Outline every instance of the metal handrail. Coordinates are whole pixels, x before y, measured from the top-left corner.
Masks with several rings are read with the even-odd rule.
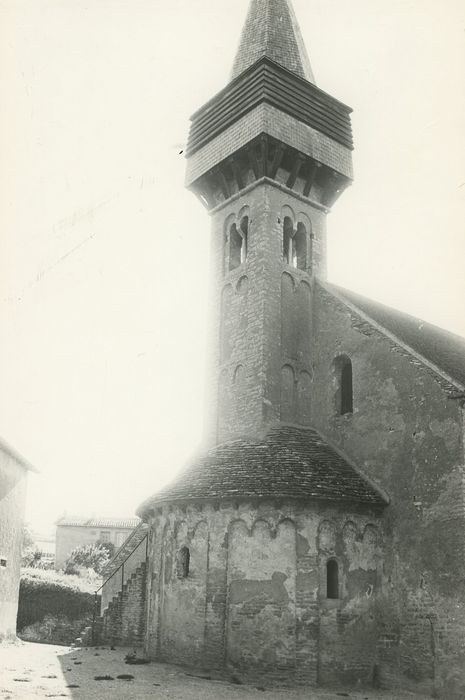
[[[111,563],[117,557],[119,552],[135,537],[140,529],[144,525],[141,523],[134,528],[130,535],[127,539],[120,547],[114,555],[112,560],[107,564],[105,568],[107,568]],[[135,549],[127,556],[130,556],[137,548],[138,544]],[[115,573],[120,567],[119,565],[113,573]],[[102,586],[111,578],[111,575],[105,582]],[[142,538],[141,542],[144,540]]]
[[[123,561],[114,571],[104,582],[95,592],[96,596],[103,588],[116,574],[120,569],[124,568],[124,565],[126,562],[132,555],[148,537],[148,533],[146,533],[142,539],[126,557]],[[146,552],[146,558],[147,556],[147,550]]]

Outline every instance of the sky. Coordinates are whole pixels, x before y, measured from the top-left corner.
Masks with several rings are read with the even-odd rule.
[[[206,362],[206,316],[209,287],[209,216],[200,203],[183,186],[185,163],[183,155],[190,115],[227,83],[249,0],[169,0],[0,0],[0,154],[0,387],[0,435],[38,468],[39,474],[30,476],[26,519],[34,529],[48,532],[61,514],[133,515],[139,503],[172,478],[201,443]],[[459,0],[293,0],[318,86],[353,107],[355,182],[335,205],[328,222],[329,280],[465,336],[465,274],[465,4]]]

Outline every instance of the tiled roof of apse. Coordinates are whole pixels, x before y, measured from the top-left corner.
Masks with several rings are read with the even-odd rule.
[[[376,489],[366,480],[332,447],[314,430],[282,425],[273,428],[262,438],[243,438],[219,445],[211,449],[197,459],[178,477],[169,485],[142,504],[138,511],[142,518],[150,509],[164,503],[248,498],[281,498],[357,502],[383,506],[387,502]]]
[[[339,297],[345,299],[398,339],[461,385],[465,385],[465,338],[392,308],[353,292],[330,284],[325,284],[329,290],[333,289]]]

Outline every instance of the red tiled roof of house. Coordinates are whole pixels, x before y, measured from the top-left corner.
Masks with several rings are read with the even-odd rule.
[[[98,528],[134,529],[140,522],[140,518],[99,518],[71,517],[64,516],[57,521],[56,525],[59,527],[75,527]]]

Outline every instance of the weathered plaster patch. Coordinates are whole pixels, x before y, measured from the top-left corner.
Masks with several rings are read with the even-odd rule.
[[[289,596],[284,583],[288,579],[286,575],[280,572],[274,572],[271,580],[235,580],[231,582],[230,589],[229,600],[231,604],[239,604],[249,602],[254,599],[260,599],[264,604],[281,604],[289,602]]]
[[[461,435],[460,427],[454,419],[450,418],[441,421],[435,419],[430,422],[430,429],[434,436],[438,437],[444,440],[446,448],[451,451],[456,451],[459,446]]]
[[[300,556],[304,556],[309,553],[310,547],[308,540],[300,534],[297,534],[296,546],[297,550],[297,555]]]
[[[440,483],[443,489],[435,502],[429,507],[424,509],[423,514],[424,521],[429,524],[434,521],[439,522],[443,521],[446,522],[450,521],[452,512],[455,505],[459,510],[463,503],[463,483],[465,476],[465,468],[462,466],[458,466],[450,473],[440,479]]]
[[[347,592],[350,598],[355,598],[364,594],[366,598],[370,598],[376,586],[377,581],[376,570],[368,566],[357,568],[351,565],[346,580],[346,584]]]

